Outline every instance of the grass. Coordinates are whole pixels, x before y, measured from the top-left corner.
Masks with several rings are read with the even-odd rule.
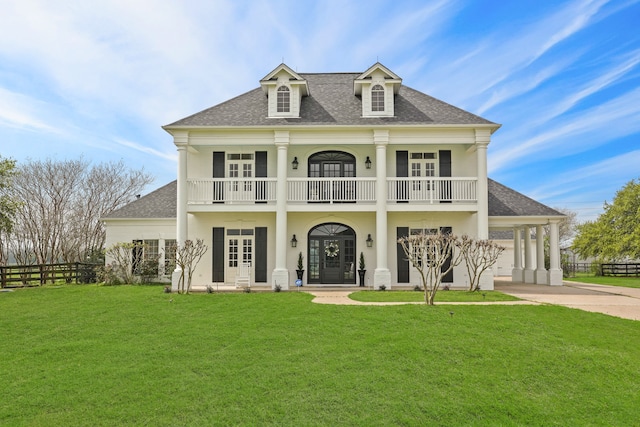
[[[340,306],[311,304],[311,295],[301,292],[179,295],[162,293],[162,286],[64,286],[17,290],[0,294],[0,352],[3,361],[0,370],[0,425],[20,426],[217,425],[340,426],[387,425],[635,425],[640,417],[640,396],[637,380],[640,376],[640,322],[554,306],[455,306],[455,314],[450,316],[450,306]]]
[[[584,283],[599,284],[606,285],[627,287],[634,288],[640,288],[640,277],[625,277],[603,276],[595,276],[590,274],[582,273],[577,273],[576,277],[571,277],[565,280]]]
[[[483,291],[473,292],[453,290],[448,291],[440,290],[436,293],[435,302],[484,302],[507,301],[513,301],[518,300],[518,298],[496,291]],[[348,295],[351,299],[364,302],[425,302],[424,291],[359,291]]]

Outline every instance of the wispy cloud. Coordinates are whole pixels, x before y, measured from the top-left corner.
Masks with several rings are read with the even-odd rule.
[[[26,130],[54,134],[61,134],[64,132],[48,121],[46,117],[46,111],[54,108],[45,103],[27,96],[0,87],[0,125]]]
[[[594,188],[594,183],[612,182],[623,183],[629,181],[628,170],[638,170],[637,165],[640,164],[640,150],[634,150],[625,153],[583,166],[574,169],[554,176],[551,182],[542,177],[544,183],[536,187],[529,194],[536,199],[563,199],[574,194],[578,194],[588,190],[591,193],[599,188]],[[640,178],[640,172],[639,170],[637,178]]]
[[[563,42],[595,21],[594,17],[608,1],[604,0],[581,0],[567,3],[560,7],[551,7],[549,13],[536,19],[534,23],[517,28],[508,26],[490,31],[478,39],[466,40],[454,49],[445,50],[426,79],[439,83],[445,81],[445,85],[433,85],[434,94],[446,93],[447,99],[457,105],[476,111],[498,90],[501,102],[522,93],[522,88],[515,84],[511,86],[511,91],[501,85],[513,80],[523,72],[528,75],[535,74],[527,69]],[[547,71],[560,71],[562,67],[549,67]],[[518,81],[527,85],[526,76]],[[538,85],[528,85],[530,90]],[[561,62],[567,62],[564,57]],[[539,77],[545,76],[543,72]]]
[[[491,172],[505,166],[516,164],[523,160],[544,152],[544,157],[548,160],[586,151],[616,138],[640,131],[640,87],[604,103],[566,117],[548,126],[544,132],[524,140],[511,141],[510,146],[498,151],[494,151],[490,160],[489,168]]]
[[[177,161],[177,154],[174,152],[170,153],[158,150],[142,144],[120,138],[115,138],[114,141],[118,144],[125,147],[130,148],[139,152],[150,154],[157,157],[167,160],[173,161]]]

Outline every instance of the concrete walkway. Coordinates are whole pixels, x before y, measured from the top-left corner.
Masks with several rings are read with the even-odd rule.
[[[587,284],[565,281],[563,286],[553,286],[513,283],[508,280],[496,279],[495,284],[495,290],[520,298],[522,301],[464,303],[455,303],[441,302],[436,305],[447,305],[451,304],[464,305],[468,304],[489,305],[516,305],[549,304],[559,305],[588,311],[601,313],[632,320],[640,320],[640,289],[629,288],[601,285]],[[308,292],[315,296],[313,302],[322,304],[357,305],[389,305],[424,304],[420,302],[362,302],[351,300],[348,295],[354,290],[314,290]]]

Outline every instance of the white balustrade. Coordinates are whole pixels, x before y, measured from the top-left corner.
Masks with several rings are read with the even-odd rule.
[[[376,178],[349,178],[338,177],[334,178],[287,178],[287,203],[359,203],[376,204]],[[423,178],[389,177],[387,181],[388,202],[429,203],[449,202],[454,203],[477,203],[477,178],[445,178],[435,177]],[[256,178],[248,179],[228,178],[188,179],[188,204],[209,204],[216,203],[235,204],[263,202],[273,204],[276,200],[276,178]]]

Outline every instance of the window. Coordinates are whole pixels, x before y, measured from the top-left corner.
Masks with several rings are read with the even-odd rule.
[[[372,87],[371,92],[372,111],[376,112],[382,112],[385,110],[384,95],[385,97],[384,88],[380,85],[376,85]]]
[[[421,266],[424,260],[428,263],[432,262],[433,253],[432,255],[433,249],[432,247],[422,248],[418,246],[414,245],[410,243],[410,249],[413,254],[413,258],[417,260]],[[417,236],[423,234],[427,236],[432,235],[438,235],[438,229],[431,228],[423,229],[417,228],[413,228],[409,231],[411,236]],[[425,256],[426,260],[422,258]]]
[[[284,86],[280,86],[277,90],[277,112],[290,112],[290,91],[288,87]]]
[[[165,274],[169,275],[175,270],[176,262],[177,240],[173,239],[165,239],[165,253],[164,268]]]

